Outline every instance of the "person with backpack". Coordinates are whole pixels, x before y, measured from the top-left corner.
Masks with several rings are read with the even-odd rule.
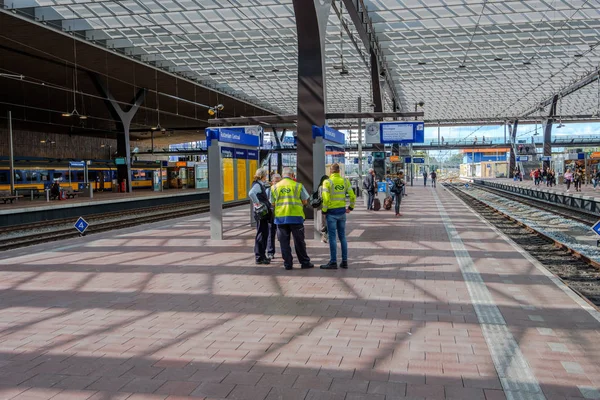
[[[266,255],[269,233],[269,222],[272,216],[271,205],[265,186],[267,178],[267,170],[260,168],[256,170],[251,188],[248,195],[254,206],[254,216],[257,228],[256,232],[254,249],[255,255],[255,261],[257,265],[270,264],[270,260]]]
[[[326,175],[323,175],[320,180],[319,186],[318,187],[311,197],[311,201],[310,202],[311,206],[315,209],[322,208],[322,193],[323,183],[330,178]],[[328,243],[328,239],[326,218],[326,214],[321,212],[322,216],[321,221],[321,230],[320,228],[321,236],[321,241],[324,243]]]
[[[348,269],[348,251],[347,242],[345,234],[346,216],[354,209],[356,198],[355,194],[351,187],[350,181],[346,178],[341,177],[339,164],[335,163],[331,165],[331,176],[323,183],[322,194],[323,199],[322,212],[326,215],[329,240],[330,254],[330,261],[326,264],[320,266],[321,269],[338,269],[336,236],[339,238],[341,247],[342,257],[340,268]],[[346,208],[346,196],[349,196],[350,204]]]
[[[370,168],[368,172],[363,181],[363,189],[367,192],[368,196],[367,206],[367,210],[373,210],[373,204],[375,197],[376,189],[375,176],[374,168]]]
[[[432,183],[432,187],[436,188],[437,172],[436,174],[435,170],[430,173]]]
[[[267,259],[272,260],[275,256],[275,245],[277,228],[274,222],[274,214],[275,213],[271,212],[271,217],[268,224],[269,226],[269,233],[267,245]],[[269,199],[271,198],[270,191],[271,193],[271,188],[275,186],[281,179],[281,175],[273,172],[271,176],[271,187],[266,190],[267,194],[267,198]]]
[[[399,212],[405,186],[405,183],[403,179],[403,174],[401,171],[394,180],[393,183],[392,190],[395,196],[395,213],[396,217],[402,216]]]

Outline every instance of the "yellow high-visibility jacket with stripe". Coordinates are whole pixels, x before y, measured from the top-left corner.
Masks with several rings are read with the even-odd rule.
[[[274,224],[303,224],[305,217],[301,196],[303,188],[302,184],[295,181],[289,178],[284,178],[274,186],[271,189],[271,201],[275,210]]]
[[[350,199],[349,209],[353,210],[355,206],[356,196],[350,184],[349,180],[341,177],[339,173],[332,173],[328,180],[324,181],[322,191],[322,196],[323,202],[321,211],[333,214],[340,214],[345,213],[346,205],[346,195],[348,195]]]

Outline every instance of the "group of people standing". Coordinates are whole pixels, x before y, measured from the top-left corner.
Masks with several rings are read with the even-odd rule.
[[[551,187],[556,185],[556,175],[554,170],[547,168],[542,169],[538,168],[531,172],[531,176],[534,181],[534,185],[539,186],[540,183],[545,183],[547,187]]]
[[[425,169],[423,172],[423,176],[424,186],[427,186],[427,180],[430,175],[431,179],[431,186],[435,188],[436,186],[437,177],[437,173],[434,171],[432,171],[429,175]]]
[[[572,183],[575,188],[575,192],[580,192],[582,184],[584,180],[584,173],[582,167],[576,167],[573,172],[569,167],[563,177],[564,181],[567,186],[567,192],[569,192]]]
[[[407,196],[405,188],[406,186],[404,179],[404,174],[401,170],[392,181],[390,189],[392,203],[394,204],[396,217],[402,216],[400,209],[401,202],[403,197]],[[377,210],[374,206],[377,189],[377,183],[374,169],[370,168],[363,181],[363,188],[368,195],[367,204],[367,210]],[[432,184],[435,188],[435,181],[436,175],[432,175],[433,180]]]
[[[293,237],[295,253],[302,269],[314,268],[306,249],[304,223],[305,218],[304,207],[308,205],[311,197],[302,184],[297,181],[292,168],[284,168],[281,176],[273,173],[271,186],[267,187],[268,173],[263,169],[257,170],[250,190],[248,194],[254,205],[254,215],[257,225],[254,250],[256,265],[269,264],[275,257],[275,234],[280,244],[284,269],[289,270],[293,269],[293,259],[290,242]],[[313,196],[313,201],[316,194],[318,202],[311,201],[313,208],[320,207],[326,223],[331,258],[327,264],[321,265],[321,269],[338,269],[336,236],[340,241],[342,250],[340,268],[348,268],[348,252],[345,231],[346,215],[354,209],[356,197],[348,179],[341,177],[339,164],[332,164],[331,175],[321,180],[321,184]],[[350,204],[346,207],[346,197],[349,197]]]

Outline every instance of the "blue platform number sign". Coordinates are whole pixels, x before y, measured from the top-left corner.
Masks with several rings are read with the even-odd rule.
[[[592,229],[596,234],[600,235],[600,219],[599,221],[595,223],[592,227]]]
[[[74,226],[79,232],[81,234],[83,234],[88,227],[90,225],[81,217],[79,217]]]

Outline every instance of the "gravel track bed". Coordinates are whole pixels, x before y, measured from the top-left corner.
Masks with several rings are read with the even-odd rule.
[[[578,292],[596,306],[600,306],[600,271],[583,260],[576,257],[567,251],[556,246],[553,241],[528,230],[517,223],[494,211],[496,209],[509,215],[519,221],[506,206],[504,211],[478,198],[474,198],[473,195],[478,195],[472,190],[465,191],[453,186],[445,186],[456,194],[461,200],[526,251],[552,273],[561,279],[570,287]],[[519,222],[527,225],[523,220]]]

